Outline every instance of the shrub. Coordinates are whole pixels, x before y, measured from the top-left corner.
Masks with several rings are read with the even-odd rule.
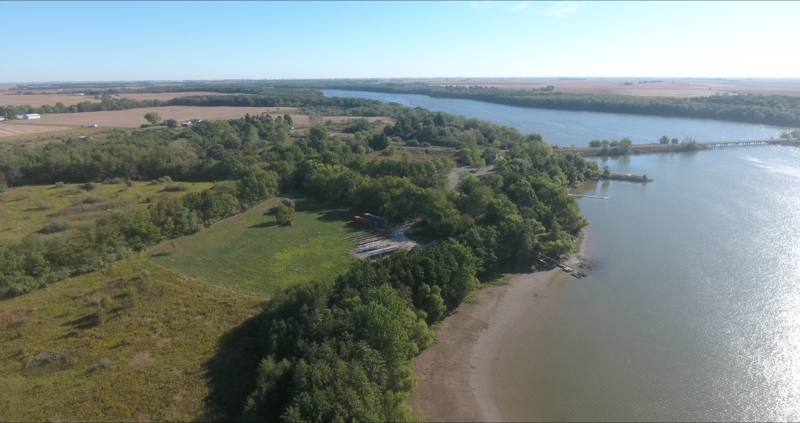
[[[39,210],[46,210],[50,208],[50,207],[46,202],[42,201],[38,201],[37,204],[37,208],[38,206]]]
[[[156,198],[153,196],[147,196],[145,200],[146,203],[151,203],[155,202]]]
[[[109,180],[105,180],[104,183],[105,184],[120,184],[124,181],[121,178],[117,177],[116,177]]]
[[[100,371],[108,368],[112,366],[112,362],[113,361],[108,358],[102,358],[96,363],[91,367],[91,371],[94,372]]]
[[[87,197],[83,200],[84,205],[85,204],[95,204],[101,202],[105,200],[100,196],[96,195],[91,195]]]
[[[70,228],[72,224],[68,221],[60,220],[55,220],[48,223],[42,228],[41,232],[46,234],[53,233],[61,232],[66,230]]]
[[[163,182],[160,180],[153,180],[149,183],[154,186],[159,185]]]
[[[65,186],[64,182],[56,182],[55,185],[55,187],[59,188],[63,188]]]
[[[284,205],[293,209],[295,209],[296,208],[295,203],[292,199],[288,198],[283,198],[282,201],[283,205]]]
[[[61,361],[65,361],[67,358],[67,352],[64,350],[58,350],[54,351],[44,352],[37,355],[26,362],[23,369],[29,369],[37,367],[46,365],[54,362]]]
[[[161,180],[163,179],[164,182],[172,182],[172,181],[171,177],[167,176],[164,176],[161,178],[158,179]]]
[[[79,194],[86,193],[87,191],[78,186],[72,186],[74,187],[70,188],[69,193],[74,194]]]
[[[171,184],[167,184],[169,185],[165,186],[164,191],[171,192],[185,191],[188,189],[182,184],[173,185]]]
[[[6,184],[0,183],[0,193],[1,193],[8,189],[8,186]]]
[[[136,287],[132,286],[130,286],[125,292],[126,305],[129,307],[132,307],[136,305],[138,294]]]
[[[129,187],[133,187],[134,183],[134,182],[129,179],[125,181],[126,186]]]
[[[97,183],[93,182],[88,182],[84,184],[79,187],[83,189],[89,191],[97,188]]]

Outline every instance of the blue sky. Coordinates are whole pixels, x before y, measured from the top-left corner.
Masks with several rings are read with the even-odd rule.
[[[345,2],[241,3],[186,2],[166,3],[144,2],[1,2],[0,7],[5,43],[0,49],[0,82],[119,80],[406,77],[491,76],[502,77],[583,76],[800,77],[800,2],[635,3],[631,2],[449,2],[439,3]]]

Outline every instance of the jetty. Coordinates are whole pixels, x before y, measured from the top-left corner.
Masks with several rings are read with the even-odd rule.
[[[569,196],[583,198],[591,198],[608,200],[610,199],[609,197],[605,197],[588,195],[584,195],[568,194]]]
[[[573,268],[564,264],[559,260],[557,260],[543,254],[539,253],[539,261],[544,267],[551,268],[556,267],[560,268],[565,272],[572,274],[575,270]],[[584,274],[577,277],[589,276]]]

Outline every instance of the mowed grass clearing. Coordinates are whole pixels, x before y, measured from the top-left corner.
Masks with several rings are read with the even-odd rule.
[[[352,216],[349,211],[325,208],[308,199],[298,199],[293,226],[279,226],[268,210],[280,203],[280,198],[267,201],[242,214],[220,222],[197,234],[160,244],[147,252],[146,256],[154,262],[171,268],[181,273],[240,291],[268,297],[289,286],[314,280],[331,280],[345,272],[355,258],[348,253],[355,244],[345,238],[363,230],[352,223]]]
[[[104,270],[59,282],[41,290],[0,302],[0,421],[202,421],[206,412],[205,400],[213,386],[209,386],[206,362],[217,354],[220,337],[261,310],[260,299],[189,278],[140,258],[119,262]]]
[[[130,188],[125,184],[104,184],[98,183],[95,189],[85,192],[79,192],[80,184],[68,184],[61,188],[51,185],[26,186],[11,188],[0,195],[0,244],[20,239],[28,234],[41,230],[46,223],[55,220],[69,221],[74,227],[88,223],[100,217],[108,215],[118,210],[137,208],[145,208],[164,196],[184,195],[191,192],[198,192],[213,186],[213,183],[182,183],[188,190],[180,192],[164,192],[166,184],[152,185],[148,182],[134,182]],[[82,202],[91,195],[102,197],[104,202],[88,204]],[[152,202],[148,203],[147,198],[151,198]]]

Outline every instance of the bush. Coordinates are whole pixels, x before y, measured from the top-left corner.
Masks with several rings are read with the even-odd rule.
[[[67,230],[71,227],[71,223],[69,221],[59,220],[55,220],[48,223],[42,228],[41,232],[46,234],[53,233],[61,232]]]
[[[284,225],[292,225],[293,223],[292,216],[294,209],[287,206],[283,204],[278,205],[275,211],[276,220],[279,224]]]
[[[37,355],[31,359],[27,361],[23,367],[25,370],[37,367],[42,366],[55,362],[61,361],[65,361],[68,356],[67,351],[63,350],[57,350],[55,351],[44,352]]]
[[[55,185],[56,188],[63,188],[65,186],[64,182],[56,182]]]
[[[158,180],[151,180],[150,185],[156,186],[161,184],[164,181]]]
[[[134,183],[134,182],[129,179],[125,181],[126,186],[129,187],[133,187]]]
[[[94,204],[99,203],[104,201],[105,200],[101,197],[97,195],[91,195],[87,197],[83,200],[84,205],[85,204]]]
[[[182,184],[173,185],[171,184],[167,184],[169,185],[165,186],[164,191],[171,192],[187,191],[187,187]]]
[[[0,194],[8,189],[8,186],[6,184],[0,183]]]
[[[84,184],[79,187],[83,189],[89,191],[93,190],[97,188],[97,183],[93,182],[88,182]]]
[[[97,372],[106,369],[110,368],[112,364],[112,360],[108,358],[102,358],[90,368],[92,372]]]
[[[105,184],[120,184],[124,181],[121,178],[117,177],[116,177],[109,180],[105,180],[104,183]]]
[[[69,193],[74,194],[79,194],[86,193],[87,191],[78,186],[74,186],[70,188]]]
[[[172,182],[172,178],[168,176],[164,176],[161,178],[159,178],[159,181],[168,182],[166,183]]]
[[[295,203],[292,199],[288,198],[283,198],[282,200],[282,204],[293,209],[296,209]]]
[[[39,210],[46,210],[50,208],[50,207],[46,202],[42,201],[38,201],[37,204],[37,208],[38,206]]]

